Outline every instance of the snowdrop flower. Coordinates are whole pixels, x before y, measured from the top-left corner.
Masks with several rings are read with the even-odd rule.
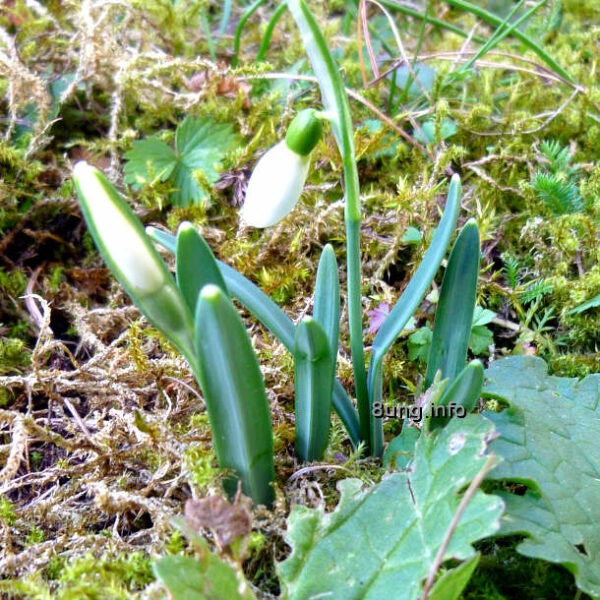
[[[100,172],[82,160],[76,164],[73,170],[73,177],[81,202],[81,207],[88,226],[95,240],[99,241],[99,248],[106,262],[130,291],[142,295],[149,295],[161,289],[166,283],[168,274],[152,245],[125,203]]]
[[[322,134],[322,123],[315,110],[307,109],[299,113],[290,124],[285,140],[278,143],[263,155],[254,169],[247,188],[245,202],[241,210],[241,218],[244,223],[253,227],[264,228],[275,224],[288,214],[295,206],[301,194],[308,172],[311,152],[318,142]]]
[[[80,202],[81,209],[89,230],[107,265],[149,321],[174,341],[184,354],[189,355],[193,348],[193,341],[189,333],[191,326],[191,317],[175,285],[173,278],[145,232],[141,223],[118,192],[100,171],[81,160],[73,167],[73,178]]]

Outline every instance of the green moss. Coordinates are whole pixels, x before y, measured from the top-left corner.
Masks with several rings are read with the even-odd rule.
[[[89,554],[81,558],[66,564],[60,577],[57,598],[61,600],[90,600],[98,598],[129,598],[131,592],[142,589],[153,580],[151,566],[149,558],[140,552],[134,552],[126,555],[113,555],[107,554],[97,558]]]
[[[17,269],[9,271],[0,268],[0,288],[3,288],[6,293],[16,299],[24,293],[27,283],[27,278],[21,270]]]
[[[274,300],[277,304],[285,304],[295,297],[300,283],[304,283],[309,277],[311,273],[309,268],[300,264],[283,267],[273,267],[269,269],[264,268],[257,273],[257,280],[262,290]]]
[[[168,539],[165,545],[164,549],[166,554],[177,555],[183,552],[187,545],[186,541],[182,533],[177,530],[176,529]]]
[[[43,542],[46,538],[44,531],[37,527],[33,526],[30,531],[27,535],[25,539],[25,546],[31,546]]]
[[[31,364],[31,351],[28,349],[23,341],[17,338],[0,338],[0,375],[5,375],[23,373],[27,367]]]
[[[143,590],[153,580],[150,559],[139,551],[128,554],[105,554],[97,558],[89,553],[82,557],[71,561],[64,561],[59,557],[53,557],[46,570],[46,574],[53,583],[52,587],[43,581],[39,574],[29,575],[18,581],[6,580],[0,583],[0,590],[6,593],[9,598],[23,598],[40,600],[128,600],[137,597],[136,592]]]
[[[515,549],[519,540],[512,538],[505,538],[498,541],[485,541],[478,544],[482,556],[474,574],[462,596],[463,600],[510,600],[514,598],[570,598],[579,597],[572,575],[564,568],[544,561],[532,559],[518,554]]]
[[[216,465],[216,459],[213,448],[194,443],[189,445],[184,454],[184,459],[189,475],[192,484],[202,490],[204,490],[215,483],[219,478],[222,472]]]
[[[0,519],[5,525],[10,526],[14,525],[16,518],[16,514],[14,506],[12,502],[2,495],[0,498]]]

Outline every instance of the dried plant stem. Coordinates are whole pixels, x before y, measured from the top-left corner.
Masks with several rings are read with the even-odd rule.
[[[495,455],[490,455],[484,465],[470,483],[462,498],[449,526],[445,536],[435,557],[430,568],[428,576],[426,580],[420,600],[427,600],[434,584],[434,581],[443,561],[453,535],[469,503],[472,499],[486,476],[493,467],[496,461]]]

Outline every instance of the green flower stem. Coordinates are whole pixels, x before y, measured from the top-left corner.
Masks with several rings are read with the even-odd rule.
[[[360,233],[361,213],[359,183],[353,139],[353,130],[348,98],[336,64],[330,54],[320,28],[303,0],[288,0],[288,6],[299,29],[307,53],[320,87],[323,105],[328,113],[333,133],[340,151],[343,163],[345,190],[345,218],[347,241],[347,266],[348,308],[351,352],[359,416],[361,438],[370,449],[372,443],[369,432],[371,418],[366,376],[362,319]]]
[[[519,26],[527,20],[543,5],[547,3],[547,0],[541,0],[520,17],[513,22],[509,21],[523,3],[515,4],[511,12],[490,38],[486,42],[460,69],[462,71],[467,71],[480,57],[485,55],[498,45],[503,39],[517,31]]]
[[[450,23],[414,9],[409,6],[403,5],[398,3],[394,0],[380,0],[380,3],[385,7],[389,9],[420,20],[426,23],[451,32],[465,38],[469,37],[469,32],[462,29]],[[470,38],[477,43],[485,43],[486,40],[480,36],[474,35]]]
[[[240,20],[235,30],[233,48],[233,54],[231,60],[231,66],[235,68],[238,64],[239,58],[239,54],[241,43],[241,36],[244,28],[247,22],[257,9],[267,1],[265,0],[256,0],[246,11]]]

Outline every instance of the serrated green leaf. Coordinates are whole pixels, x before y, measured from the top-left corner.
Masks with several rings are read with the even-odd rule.
[[[472,325],[473,327],[486,325],[492,322],[497,315],[495,312],[488,309],[485,309],[479,306],[475,306]]]
[[[489,354],[489,348],[491,344],[493,344],[493,332],[485,326],[474,326],[471,330],[468,345],[474,355],[480,356]]]
[[[190,204],[205,202],[208,197],[208,191],[218,179],[219,173],[218,167],[225,154],[236,140],[231,126],[226,124],[216,124],[210,119],[198,119],[188,116],[177,129],[175,146],[178,159],[178,164],[174,174],[175,183],[178,190],[172,196],[173,203],[180,206],[186,206]]]
[[[415,139],[426,145],[440,143],[455,134],[458,130],[455,122],[450,119],[444,118],[438,126],[434,120],[428,120],[421,124],[421,131],[416,130],[414,134]]]
[[[200,558],[185,556],[166,556],[153,564],[153,570],[156,576],[167,588],[173,600],[254,600],[255,596],[242,574],[237,572],[233,567],[211,552],[205,547]]]
[[[493,478],[527,483],[531,488],[523,497],[506,493],[507,517],[503,524],[502,533],[524,533],[530,536],[516,548],[521,554],[562,564],[572,572],[579,588],[593,597],[600,598],[600,447],[600,374],[591,375],[581,380],[549,376],[545,362],[538,357],[520,356],[494,361],[486,373],[488,381],[483,391],[487,394],[504,399],[511,407],[502,412],[486,415],[494,422],[501,437],[492,443],[492,449],[506,459],[492,474]]]
[[[126,153],[125,157],[128,161],[124,169],[126,182],[136,185],[147,184],[156,180],[172,182],[174,190],[170,195],[171,202],[175,205],[184,207],[194,203],[198,204],[207,201],[209,192],[218,179],[220,163],[233,144],[236,138],[230,125],[216,123],[209,118],[199,119],[188,117],[177,127],[175,139],[175,151],[159,139],[153,138],[134,142],[132,150]]]
[[[428,576],[436,555],[447,536],[451,537],[442,559],[468,560],[475,555],[472,543],[498,530],[503,504],[500,499],[477,490],[466,507],[453,534],[448,531],[461,499],[460,491],[485,468],[487,458],[484,453],[492,427],[489,421],[473,415],[463,420],[454,420],[436,435],[421,435],[415,446],[415,457],[410,472],[393,473],[374,486],[363,490],[360,480],[352,479],[340,482],[341,499],[337,509],[329,514],[303,507],[294,507],[289,519],[287,540],[293,550],[289,558],[278,566],[284,593],[292,600],[330,597],[335,598],[373,600],[405,600],[418,598],[422,591],[423,580]]]
[[[408,337],[408,341],[409,359],[412,361],[417,361],[425,363],[429,354],[433,332],[429,327],[425,326],[418,329]]]
[[[171,147],[161,140],[151,137],[144,140],[134,141],[131,150],[125,153],[124,157],[127,161],[124,167],[124,182],[137,188],[147,185],[157,180],[163,182],[168,180],[177,164],[177,158]]]
[[[420,435],[420,430],[415,427],[410,427],[405,423],[400,434],[391,440],[386,449],[383,458],[383,466],[392,470],[405,470],[414,457],[415,445]]]

